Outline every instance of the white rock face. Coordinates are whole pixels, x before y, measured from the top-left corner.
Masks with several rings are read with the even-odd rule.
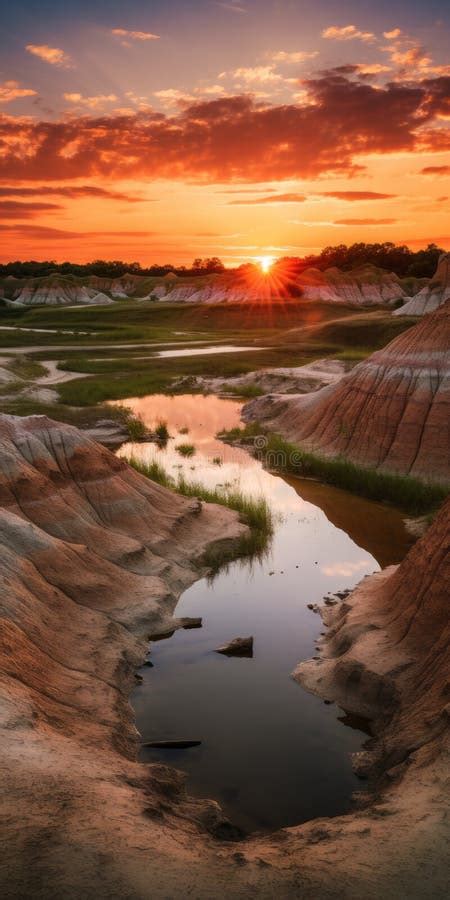
[[[436,272],[433,278],[421,291],[412,298],[408,298],[404,305],[393,313],[396,316],[408,315],[413,316],[420,316],[432,312],[446,302],[450,297],[450,253],[440,255]]]
[[[59,280],[53,279],[41,279],[37,282],[32,280],[25,284],[16,298],[15,303],[26,306],[41,305],[49,305],[53,306],[81,304],[86,305],[107,305],[113,302],[106,294],[76,283],[72,283],[63,279]]]
[[[356,306],[381,305],[392,305],[397,300],[406,296],[397,275],[386,272],[371,265],[367,265],[349,272],[344,272],[334,267],[323,271],[312,268],[305,270],[298,279],[298,283],[302,290],[303,296],[308,299],[325,302],[344,303]]]

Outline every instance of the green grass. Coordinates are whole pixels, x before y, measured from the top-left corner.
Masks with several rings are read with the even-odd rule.
[[[183,443],[176,446],[175,445],[175,449],[180,455],[188,458],[194,456],[196,451],[194,444]]]
[[[325,458],[317,454],[303,450],[298,446],[283,439],[280,435],[268,433],[255,422],[243,429],[236,428],[228,432],[222,433],[220,437],[231,442],[242,441],[252,444],[255,437],[264,434],[266,441],[265,447],[254,451],[269,468],[301,477],[309,477],[334,486],[339,487],[371,500],[389,503],[412,515],[420,515],[434,511],[448,496],[449,487],[435,483],[425,482],[413,477],[400,475],[362,467],[342,457],[332,458]]]
[[[243,493],[240,489],[233,487],[223,487],[209,488],[199,482],[189,481],[181,473],[175,480],[158,461],[147,463],[132,457],[127,461],[136,471],[163,486],[179,493],[186,497],[195,497],[204,502],[225,506],[237,512],[241,521],[248,525],[249,531],[231,544],[227,542],[216,544],[209,548],[202,558],[202,563],[215,573],[236,558],[262,558],[267,550],[273,534],[273,516],[269,505],[263,496],[254,498]]]
[[[26,380],[32,380],[46,375],[47,369],[41,363],[26,356],[18,355],[9,360],[7,366],[8,370],[10,371],[19,378]]]
[[[157,425],[155,429],[155,433],[158,439],[162,443],[166,443],[169,439],[170,436],[166,421],[160,420]]]

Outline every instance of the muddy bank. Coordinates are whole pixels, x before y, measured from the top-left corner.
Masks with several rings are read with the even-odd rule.
[[[148,634],[168,629],[177,594],[198,576],[192,563],[212,541],[235,539],[241,529],[232,513],[175,496],[131,471],[126,464],[73,429],[36,416],[27,420],[4,417],[1,421],[1,516],[3,592],[0,655],[3,850],[0,862],[0,882],[4,897],[166,898],[189,894],[194,897],[283,897],[416,898],[444,896],[443,687],[445,656],[443,565],[448,530],[448,507],[399,568],[368,580],[338,609],[355,608],[356,619],[349,618],[345,644],[330,643],[327,694],[340,677],[332,674],[332,656],[358,661],[358,634],[366,633],[365,666],[394,687],[379,691],[375,713],[376,743],[374,756],[377,794],[373,804],[350,815],[320,820],[238,843],[222,841],[234,836],[215,803],[188,799],[181,776],[165,766],[136,763],[137,737],[128,700],[136,668],[144,658]],[[345,696],[350,712],[360,709],[358,679],[347,669]],[[374,701],[361,676],[364,701]],[[369,600],[364,600],[364,584],[374,586]],[[389,585],[380,596],[375,587]]]

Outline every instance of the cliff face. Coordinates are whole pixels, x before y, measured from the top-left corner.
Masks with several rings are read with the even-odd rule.
[[[446,480],[450,478],[449,454],[450,442],[449,420],[450,400],[450,301],[359,364],[338,383],[307,396],[268,395],[252,402],[244,408],[244,418],[262,422],[290,439],[325,455],[342,455],[362,465],[425,477]]]
[[[433,311],[450,299],[450,254],[447,253],[440,256],[436,272],[434,276],[424,288],[412,298],[407,298],[407,302],[400,308],[394,311],[394,315],[399,316],[405,315],[412,316],[421,316]]]

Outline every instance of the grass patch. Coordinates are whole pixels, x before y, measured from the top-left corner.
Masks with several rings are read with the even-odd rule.
[[[202,562],[215,573],[236,558],[263,558],[273,534],[273,516],[269,505],[264,497],[253,497],[246,495],[238,488],[225,486],[221,487],[209,488],[199,482],[189,481],[180,473],[176,479],[170,475],[158,461],[147,463],[132,457],[127,461],[136,471],[163,486],[179,493],[186,497],[195,497],[205,502],[225,506],[237,512],[241,521],[248,525],[250,531],[234,542],[214,545],[205,552]]]
[[[162,443],[167,443],[170,436],[167,424],[164,420],[160,420],[157,425],[155,429],[155,433],[158,439]]]
[[[181,456],[186,457],[191,457],[195,455],[196,451],[195,446],[187,443],[176,445],[175,449]]]
[[[179,434],[182,435],[187,435],[189,432],[189,428],[186,426],[184,426],[179,429]]]
[[[269,468],[301,477],[309,477],[346,490],[371,500],[389,503],[412,515],[421,515],[432,512],[445,500],[449,492],[448,487],[435,483],[425,482],[410,476],[404,476],[362,467],[342,457],[326,458],[311,452],[303,450],[298,446],[283,439],[280,435],[268,433],[255,422],[243,429],[236,428],[228,432],[222,433],[220,437],[231,442],[243,441],[251,444],[257,435],[265,435],[265,446],[254,452]]]
[[[10,360],[7,365],[8,370],[16,376],[25,380],[32,380],[46,375],[47,371],[46,367],[37,361],[25,356],[18,355]]]

